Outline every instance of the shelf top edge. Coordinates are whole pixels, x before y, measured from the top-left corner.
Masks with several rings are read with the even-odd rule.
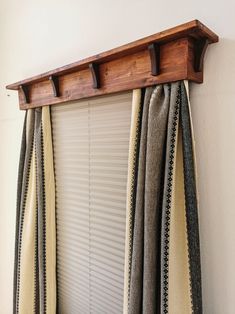
[[[219,38],[215,33],[198,20],[194,20],[189,22],[188,22],[143,38],[124,45],[118,47],[95,55],[70,64],[52,70],[17,82],[6,86],[7,89],[12,90],[18,90],[20,86],[25,85],[31,85],[47,79],[51,76],[60,76],[69,73],[84,69],[91,63],[103,63],[127,55],[131,54],[146,48],[146,47],[152,43],[157,43],[162,44],[185,37],[202,38],[207,38],[210,43],[214,43],[218,42]]]

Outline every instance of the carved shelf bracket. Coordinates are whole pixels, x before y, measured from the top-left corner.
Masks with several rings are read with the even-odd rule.
[[[20,84],[19,89],[21,92],[23,96],[23,103],[25,104],[29,104],[30,102],[29,98],[29,94],[28,87],[25,85],[21,85]]]
[[[50,74],[49,79],[50,80],[53,90],[54,97],[58,97],[60,96],[59,87],[59,80],[57,76],[51,75]]]
[[[91,63],[90,62],[89,67],[91,71],[93,82],[93,88],[95,89],[99,89],[100,87],[100,80],[99,69],[99,65],[96,63]]]
[[[209,44],[209,40],[206,38],[201,38],[203,39],[195,40],[194,47],[194,53],[195,57],[194,62],[194,68],[195,72],[202,72],[203,70],[203,66],[204,56],[206,51]]]
[[[149,45],[148,48],[150,56],[151,64],[151,72],[153,76],[156,76],[160,74],[160,45],[156,43],[153,43]]]

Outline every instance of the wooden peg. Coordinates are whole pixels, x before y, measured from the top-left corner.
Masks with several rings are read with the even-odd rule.
[[[99,89],[100,87],[100,82],[99,65],[96,63],[91,63],[90,62],[89,67],[91,71],[93,82],[93,88],[95,89]]]
[[[49,79],[51,83],[53,89],[54,97],[58,97],[60,96],[59,89],[59,80],[57,76],[51,75],[50,77],[49,75]]]
[[[153,43],[149,45],[148,48],[150,56],[151,64],[151,72],[153,76],[156,76],[160,74],[160,45],[156,43]]]
[[[29,98],[29,94],[28,87],[25,85],[20,85],[19,87],[23,95],[24,101],[25,104],[29,104],[30,103]]]
[[[195,40],[194,45],[194,68],[195,72],[202,72],[203,70],[203,62],[205,53],[207,48],[209,44],[209,40],[207,38],[203,38],[201,39]]]

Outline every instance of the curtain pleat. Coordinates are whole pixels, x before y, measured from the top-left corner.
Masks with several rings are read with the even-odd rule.
[[[186,216],[187,222],[187,227],[189,254],[190,278],[192,303],[193,313],[202,313],[202,306],[201,275],[200,250],[199,229],[197,195],[196,182],[194,150],[193,143],[190,112],[188,99],[185,87],[182,83],[181,104],[181,119],[182,129],[183,151],[184,170],[185,190]]]
[[[129,150],[129,162],[127,200],[127,221],[126,254],[125,282],[124,293],[124,313],[137,314],[164,313],[177,314],[202,313],[200,256],[199,235],[194,160],[192,126],[188,98],[184,81],[143,89],[144,97],[133,97],[133,115],[141,117],[140,122],[131,124],[131,133],[140,136],[130,136],[130,147],[137,147]],[[134,94],[141,92],[134,90]]]
[[[51,132],[50,114],[49,107],[42,107],[44,108],[31,109],[27,111],[24,125],[19,166],[17,202],[16,225],[15,263],[14,278],[14,289],[13,312],[25,314],[28,313],[56,313],[56,237],[55,214],[55,197],[54,174]]]

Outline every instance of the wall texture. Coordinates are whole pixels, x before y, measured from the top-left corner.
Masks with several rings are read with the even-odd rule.
[[[198,167],[200,203],[200,218],[203,282],[204,314],[233,314],[235,310],[235,281],[234,276],[235,254],[235,230],[234,226],[235,216],[234,204],[235,150],[235,26],[234,14],[235,5],[233,0],[218,1],[208,0],[182,0],[174,1],[134,0],[100,0],[94,1],[66,0],[1,0],[0,5],[0,170],[0,257],[0,314],[12,314],[12,282],[13,264],[16,185],[17,171],[21,132],[24,114],[18,110],[17,95],[4,89],[5,85],[16,81],[137,39],[193,19],[198,18],[221,36],[220,43],[209,48],[206,56],[204,85],[191,85],[192,112],[195,131]]]

